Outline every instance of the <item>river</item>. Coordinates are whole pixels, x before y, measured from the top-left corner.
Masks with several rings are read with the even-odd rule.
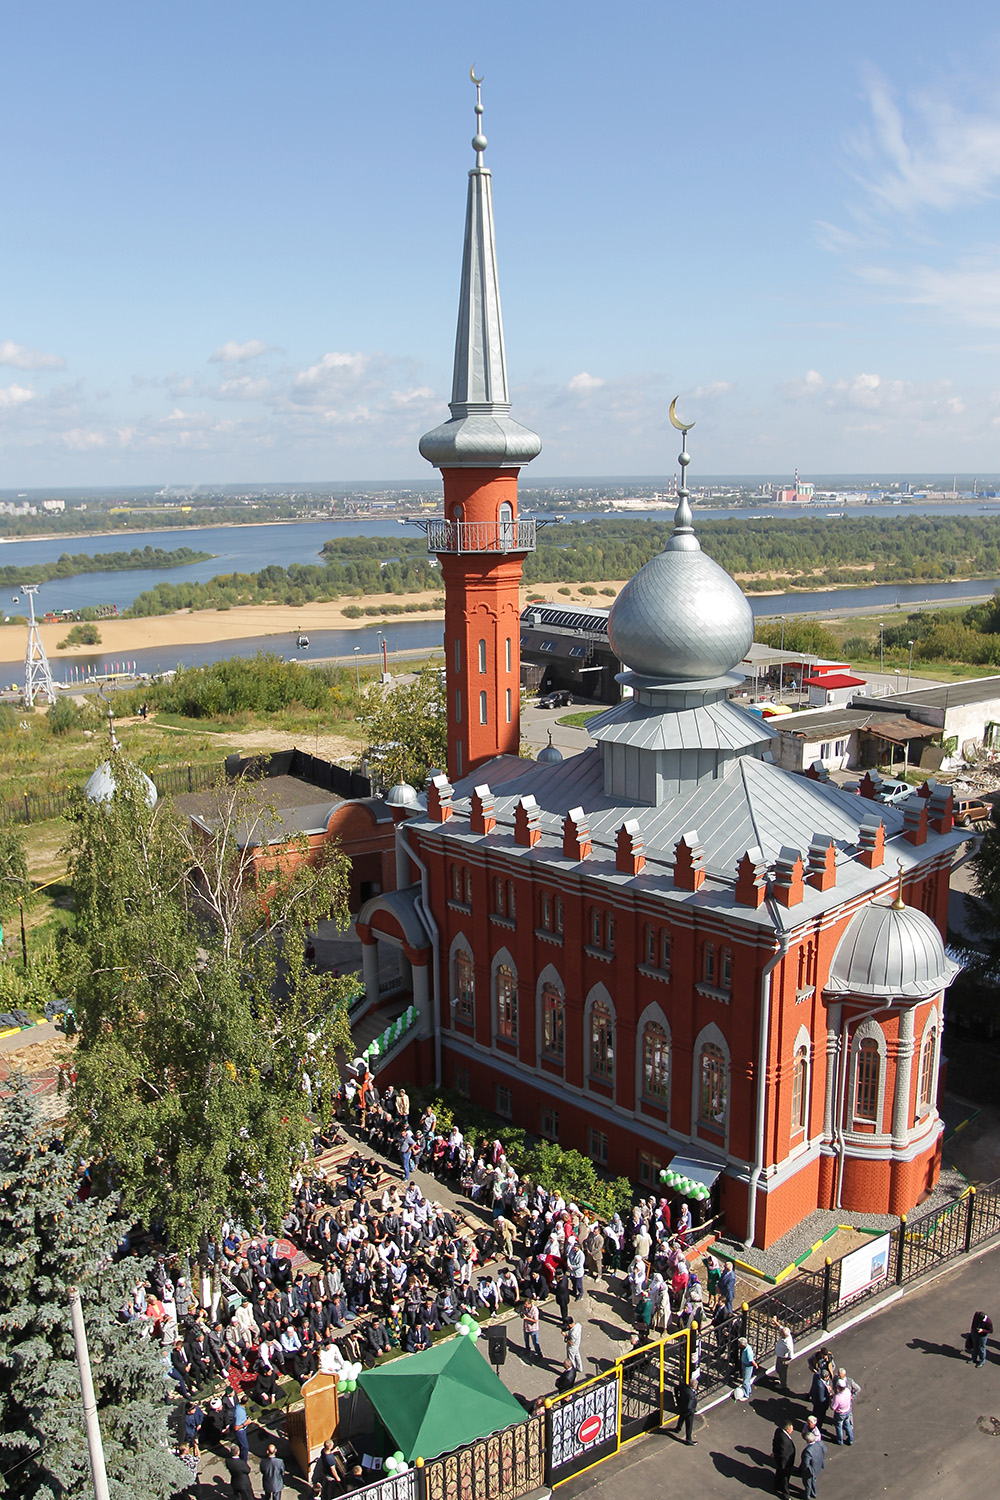
[[[210,560],[178,568],[89,574],[45,584],[38,597],[39,609],[68,609],[113,602],[124,610],[138,594],[162,581],[206,581],[224,572],[253,572],[270,563],[319,562],[323,543],[332,537],[373,535],[394,538],[404,534],[398,520],[364,518],[359,520],[286,523],[119,534],[74,539],[56,538],[5,542],[0,549],[0,563],[22,566],[57,559],[63,552],[97,553],[148,546],[169,549],[184,545],[214,554]],[[161,649],[146,649],[128,654],[140,671],[155,672],[269,650],[288,656],[351,659],[357,647],[364,656],[377,654],[383,633],[390,651],[430,648],[441,645],[441,622],[409,620],[377,627],[311,631],[309,652],[297,652],[292,634]],[[756,617],[851,611],[875,613],[931,602],[986,597],[1000,587],[1000,578],[968,581],[887,585],[772,595],[747,595]],[[852,508],[848,514],[925,515],[979,514],[987,509],[981,502],[948,505],[872,506]],[[705,508],[697,513],[706,519],[788,514],[788,508],[763,506],[751,513]],[[108,656],[97,652],[73,658],[76,665],[100,671],[111,665]],[[608,519],[607,511],[571,514],[568,520]],[[1000,502],[987,510],[1000,516]],[[56,674],[60,678],[65,668],[57,663]],[[631,513],[617,519],[642,519]],[[808,515],[824,514],[816,507]],[[669,513],[656,512],[656,520]]]

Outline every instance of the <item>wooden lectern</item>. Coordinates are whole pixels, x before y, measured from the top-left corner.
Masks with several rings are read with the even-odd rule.
[[[301,1386],[303,1405],[301,1409],[286,1413],[285,1421],[286,1437],[292,1453],[304,1475],[308,1478],[326,1440],[334,1436],[338,1426],[338,1413],[337,1376],[318,1373]]]

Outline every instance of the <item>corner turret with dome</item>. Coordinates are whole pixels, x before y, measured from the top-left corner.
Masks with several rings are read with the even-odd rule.
[[[115,731],[112,705],[109,700],[107,716],[110,742],[110,758],[98,765],[84,785],[83,794],[88,802],[98,805],[109,805],[117,790],[120,777],[115,777],[115,767],[121,765],[124,759],[122,748]],[[154,782],[132,762],[128,762],[132,778],[136,781],[140,793],[150,808],[154,808],[159,798]]]

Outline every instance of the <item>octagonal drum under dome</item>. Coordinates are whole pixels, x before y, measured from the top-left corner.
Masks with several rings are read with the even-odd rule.
[[[918,910],[899,903],[873,902],[855,914],[842,936],[835,951],[826,988],[828,992],[876,998],[926,999],[936,997],[952,980],[961,968],[948,957],[940,934],[932,919]]]

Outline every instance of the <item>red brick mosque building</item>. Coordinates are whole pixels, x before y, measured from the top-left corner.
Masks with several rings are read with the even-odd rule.
[[[450,419],[421,439],[420,452],[443,474],[444,516],[427,524],[429,549],[440,558],[446,598],[448,770],[430,783],[424,809],[411,788],[393,788],[398,888],[367,901],[359,915],[366,984],[377,993],[380,950],[400,948],[411,973],[421,1032],[403,1060],[411,1079],[457,1088],[503,1116],[646,1186],[668,1166],[712,1190],[710,1207],[739,1239],[766,1247],[818,1207],[851,1216],[907,1212],[935,1184],[943,1126],[936,1107],[945,988],[956,971],[942,943],[955,834],[950,791],[930,785],[899,808],[781,768],[770,757],[775,732],[729,698],[754,632],[750,607],[736,583],[699,548],[684,477],[671,540],[620,592],[608,625],[629,694],[587,725],[594,746],[567,760],[551,747],[533,760],[519,758],[519,581],[524,556],[535,547],[535,521],[518,516],[517,473],[541,451],[540,439],[511,418],[485,138],[478,118],[469,188]]]

